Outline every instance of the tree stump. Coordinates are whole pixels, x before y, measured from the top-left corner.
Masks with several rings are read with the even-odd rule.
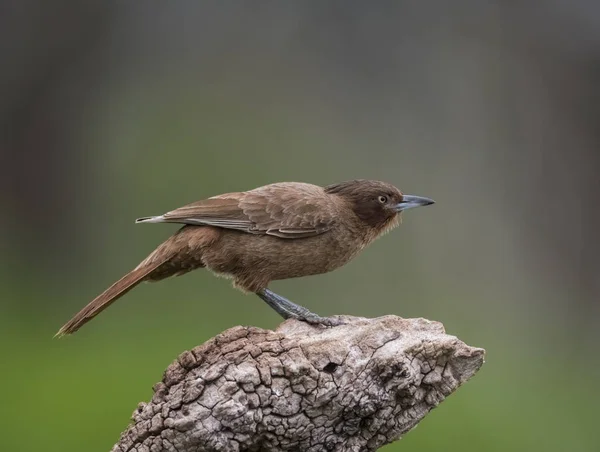
[[[276,331],[240,326],[229,329],[190,351],[184,352],[166,369],[162,381],[155,385],[153,399],[148,403],[141,403],[133,415],[133,423],[122,435],[112,452],[313,451],[372,451],[399,438],[415,426],[433,408],[477,372],[484,362],[484,350],[468,346],[457,338],[446,334],[442,324],[424,319],[403,319],[392,315],[373,319],[340,316],[347,324],[337,327],[325,328],[290,319],[281,324]]]

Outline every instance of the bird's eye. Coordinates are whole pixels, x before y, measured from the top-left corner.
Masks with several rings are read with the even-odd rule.
[[[383,204],[387,203],[388,199],[387,196],[381,195],[378,197],[378,201]]]

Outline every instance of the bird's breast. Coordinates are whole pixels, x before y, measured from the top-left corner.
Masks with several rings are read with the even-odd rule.
[[[265,235],[255,235],[234,231],[224,231],[219,241],[212,246],[204,253],[203,260],[208,268],[218,273],[224,273],[234,277],[253,273],[267,280],[278,280],[324,273],[337,269],[345,264],[364,248],[364,240],[350,231],[341,229],[334,229],[310,238],[288,239]]]

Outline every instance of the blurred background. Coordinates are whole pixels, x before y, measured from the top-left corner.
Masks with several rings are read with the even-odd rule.
[[[117,440],[139,401],[148,400],[165,367],[180,353],[237,324],[275,328],[281,320],[259,299],[233,290],[228,282],[201,271],[134,290],[73,337],[53,341],[52,336],[70,316],[137,263],[178,227],[170,225],[135,226],[134,218],[156,214],[223,192],[246,190],[278,180],[327,184],[354,178],[380,179],[396,184],[405,192],[435,198],[436,206],[405,213],[403,225],[342,269],[330,274],[272,284],[276,291],[323,315],[343,313],[373,317],[388,314],[435,319],[469,344],[488,349],[483,370],[388,451],[597,451],[600,438],[598,427],[600,251],[600,4],[584,0],[532,2],[456,1],[139,2],[23,0],[0,3],[0,210],[0,321],[2,450],[11,451],[108,451]]]

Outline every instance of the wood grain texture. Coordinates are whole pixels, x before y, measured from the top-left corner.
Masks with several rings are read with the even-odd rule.
[[[301,321],[287,320],[275,332],[251,327],[234,327],[190,351],[185,352],[166,370],[149,403],[141,403],[133,415],[133,423],[122,435],[112,452],[135,452],[284,451],[372,451],[399,438],[414,427],[426,414],[477,372],[484,362],[485,350],[468,346],[457,338],[446,334],[441,324],[423,319],[407,319],[391,316],[369,319],[345,316],[346,325],[333,328],[315,327]]]

